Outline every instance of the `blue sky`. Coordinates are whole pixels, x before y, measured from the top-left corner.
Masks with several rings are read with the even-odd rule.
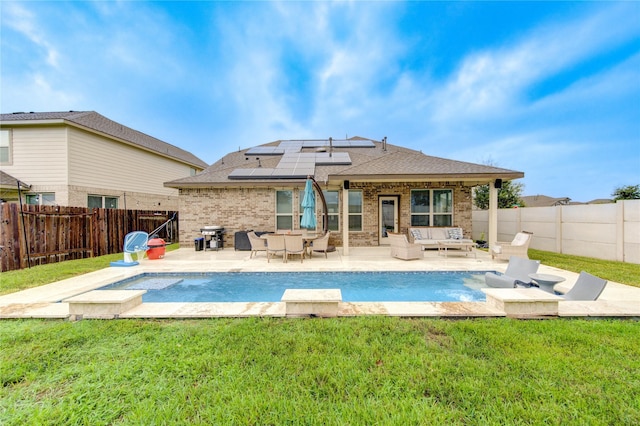
[[[524,195],[542,194],[582,201],[609,197],[616,187],[640,184],[640,2],[144,2],[140,1],[96,2],[1,2],[1,112],[94,110],[111,119],[185,149],[211,164],[226,153],[279,139],[349,137],[357,135],[377,139],[387,136],[390,143],[417,149],[429,155],[498,166],[525,172]]]

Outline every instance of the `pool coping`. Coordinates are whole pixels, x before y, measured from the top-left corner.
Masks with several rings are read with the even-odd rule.
[[[316,256],[301,263],[295,262],[282,263],[275,259],[268,263],[265,256],[249,257],[250,252],[227,249],[216,251],[196,252],[192,249],[184,248],[165,253],[165,259],[153,260],[144,259],[138,266],[125,268],[111,267],[46,285],[0,296],[0,319],[33,318],[70,319],[69,305],[60,301],[100,288],[113,282],[146,272],[244,272],[411,271],[479,271],[494,270],[505,272],[507,261],[492,260],[486,252],[478,251],[476,258],[453,255],[446,258],[437,255],[437,251],[426,251],[423,259],[406,261],[389,257],[389,247],[369,247],[365,248],[351,248],[348,256],[343,255],[341,247],[326,258]],[[116,318],[206,318],[229,317],[285,317],[286,311],[284,302],[234,302],[230,303],[144,303],[119,314]],[[475,317],[504,317],[506,313],[481,302],[340,302],[337,316],[382,315],[392,316],[460,318]],[[591,302],[559,301],[558,317],[640,317],[640,288],[609,282],[599,300]],[[539,272],[563,276],[566,280],[556,287],[566,292],[575,282],[579,274],[542,265]]]

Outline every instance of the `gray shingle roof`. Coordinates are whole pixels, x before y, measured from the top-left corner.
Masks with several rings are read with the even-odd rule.
[[[1,114],[0,122],[5,123],[34,121],[32,122],[62,121],[113,137],[175,159],[204,169],[209,165],[189,152],[153,137],[125,126],[107,118],[93,111],[70,111],[66,112],[42,112]]]
[[[0,171],[0,187],[13,189],[18,190],[18,180],[13,176],[8,174],[1,170]],[[20,186],[21,189],[27,190],[31,187],[24,182],[20,181],[21,185]]]
[[[523,172],[483,165],[429,156],[418,151],[386,143],[385,151],[382,142],[374,141],[375,148],[334,148],[333,152],[347,152],[353,164],[347,165],[316,165],[314,176],[317,181],[363,180],[432,181],[440,180],[487,181],[498,178],[509,180],[525,177]],[[283,183],[283,179],[244,179],[240,181],[228,178],[231,172],[239,168],[243,169],[259,167],[272,168],[277,166],[281,156],[245,156],[246,150],[229,153],[197,175],[165,183],[168,187],[200,187],[230,185],[241,185],[245,186]],[[259,147],[278,146],[280,141],[261,145]],[[259,163],[256,158],[260,158]]]

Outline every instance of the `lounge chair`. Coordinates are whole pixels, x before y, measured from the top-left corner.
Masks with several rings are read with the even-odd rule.
[[[534,260],[524,259],[514,256],[509,259],[509,263],[505,272],[502,276],[488,271],[485,275],[485,282],[489,287],[506,288],[515,288],[518,284],[526,286],[530,285],[532,280],[528,275],[531,274],[536,273],[540,264],[540,260]]]
[[[272,255],[276,255],[281,253],[283,258],[283,262],[286,262],[286,253],[284,235],[270,234],[266,236],[267,242],[267,258],[268,263]]]
[[[583,271],[582,271],[573,287],[568,292],[561,296],[566,300],[593,301],[598,299],[605,287],[608,281],[595,276]]]
[[[267,251],[266,239],[260,238],[255,232],[251,231],[247,233],[247,234],[251,247],[250,259],[254,254],[257,256],[257,253],[261,251]]]
[[[305,248],[303,239],[302,235],[284,235],[285,251],[285,262],[288,261],[290,255],[299,255],[302,263],[304,258],[305,252]]]
[[[315,239],[310,243],[309,250],[309,257],[312,257],[312,252],[324,253],[326,258],[329,251],[335,250],[335,248],[328,245],[329,241],[330,233],[329,231],[323,236]]]
[[[529,232],[523,231],[516,234],[514,238],[511,242],[496,242],[490,249],[492,258],[505,259],[510,259],[511,256],[515,256],[528,259],[528,248],[533,234]]]
[[[409,243],[409,242],[405,234],[394,233],[388,232],[387,235],[389,239],[391,247],[391,256],[395,258],[406,260],[419,259],[424,257],[421,244]]]

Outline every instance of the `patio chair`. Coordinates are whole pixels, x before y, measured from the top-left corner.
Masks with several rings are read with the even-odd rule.
[[[573,287],[568,292],[561,296],[566,300],[593,301],[598,299],[605,287],[608,281],[595,276],[583,271],[582,271]]]
[[[407,236],[403,234],[387,232],[387,236],[389,239],[391,247],[391,256],[397,258],[405,260],[409,260],[423,258],[424,256],[421,244],[409,243]]]
[[[283,262],[286,262],[286,253],[284,235],[270,234],[266,236],[267,242],[267,258],[268,263],[272,255],[276,255],[281,253],[283,258]]]
[[[497,242],[490,248],[492,259],[498,258],[499,259],[510,259],[511,256],[515,256],[528,259],[528,248],[533,234],[529,232],[523,231],[516,234],[514,238],[511,242]]]
[[[302,263],[304,258],[305,252],[304,242],[302,235],[284,235],[285,249],[285,262],[288,261],[289,255],[299,255]]]
[[[250,259],[255,253],[256,257],[258,252],[262,251],[266,252],[267,250],[266,240],[259,237],[255,232],[251,231],[247,233],[251,247]]]
[[[336,249],[329,246],[329,242],[330,232],[328,232],[323,236],[315,239],[310,243],[309,250],[309,257],[312,257],[312,252],[324,253],[327,259],[327,253]]]
[[[505,272],[502,276],[488,271],[485,275],[485,282],[489,287],[504,288],[515,288],[518,284],[530,287],[532,279],[527,275],[536,273],[540,264],[540,260],[532,260],[520,258],[520,257],[513,256],[509,259],[509,263]]]

